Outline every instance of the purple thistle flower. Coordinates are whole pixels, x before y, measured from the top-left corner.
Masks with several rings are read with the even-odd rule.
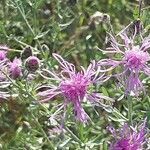
[[[103,76],[98,76],[98,75],[94,68],[95,68],[95,64],[94,60],[88,67],[86,71],[82,66],[82,71],[78,72],[75,70],[75,66],[73,64],[69,63],[63,59],[60,55],[54,54],[53,53],[54,58],[58,61],[61,66],[62,70],[60,73],[61,74],[56,74],[50,71],[46,70],[44,70],[52,76],[51,80],[56,81],[57,81],[56,86],[55,84],[51,84],[48,88],[50,88],[42,92],[39,92],[38,95],[43,98],[42,99],[41,102],[46,102],[53,98],[54,96],[59,95],[63,96],[64,98],[64,109],[68,103],[72,103],[74,107],[74,111],[77,119],[82,122],[87,122],[88,116],[82,107],[81,102],[82,102],[84,98],[90,98],[91,101],[96,101],[100,99],[101,98],[101,95],[97,93],[90,93],[88,89],[93,83],[99,82],[103,82],[102,80],[104,79]],[[99,96],[99,98],[94,98],[95,95]],[[103,96],[102,96],[105,100],[106,99],[108,98]],[[109,97],[108,99],[111,100]]]
[[[123,128],[118,130],[115,130],[115,129],[111,127],[112,128],[108,128],[114,137],[115,138],[115,142],[111,144],[110,149],[111,150],[142,150],[146,140],[146,136],[147,134],[145,125],[146,123],[146,118],[144,122],[144,123],[139,126],[134,127],[136,128],[131,127],[133,128],[130,127],[126,124],[124,124]]]
[[[20,59],[15,58],[12,63],[11,61],[9,64],[9,69],[11,78],[16,79],[21,76],[22,72],[21,65],[22,63]]]
[[[125,83],[126,94],[132,92],[135,94],[137,94],[140,89],[144,90],[144,88],[142,83],[140,80],[139,76],[141,72],[145,73],[146,75],[150,75],[150,68],[147,63],[150,61],[150,55],[147,51],[150,47],[150,38],[148,37],[144,39],[143,40],[141,45],[134,45],[134,39],[135,35],[131,38],[129,39],[125,33],[121,33],[121,35],[120,35],[124,42],[124,45],[117,43],[116,39],[111,35],[110,34],[111,42],[111,47],[107,48],[107,50],[104,50],[98,49],[105,53],[109,53],[113,55],[110,56],[114,58],[110,59],[103,59],[98,62],[98,65],[102,67],[101,72],[106,72],[116,68],[117,67],[121,67],[122,69],[122,71],[114,76],[118,77],[122,77]],[[121,54],[121,60],[115,59],[113,54]]]

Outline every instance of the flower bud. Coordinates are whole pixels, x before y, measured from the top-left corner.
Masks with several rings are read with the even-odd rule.
[[[25,65],[28,71],[34,72],[39,68],[40,60],[35,56],[31,56],[29,57],[28,57],[25,63]]]
[[[9,63],[9,69],[11,78],[16,79],[21,76],[22,72],[21,68],[21,64],[22,64],[20,59],[15,58],[13,61],[14,62]]]
[[[97,27],[100,23],[109,23],[110,21],[110,16],[107,14],[102,13],[98,11],[94,13],[90,18],[89,25],[91,29],[92,27],[92,29]]]
[[[26,47],[21,54],[21,58],[23,59],[27,59],[28,57],[32,56],[32,51],[31,47]]]

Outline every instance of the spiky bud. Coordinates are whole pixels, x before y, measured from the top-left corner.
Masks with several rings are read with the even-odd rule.
[[[30,58],[29,56],[25,62],[25,65],[28,71],[33,72],[34,72],[38,69],[40,64],[40,60],[35,56],[30,56]]]
[[[98,11],[94,13],[90,18],[89,25],[91,29],[92,27],[92,29],[97,27],[97,25],[99,25],[101,23],[109,23],[110,21],[110,16],[107,14],[102,13]]]
[[[32,56],[32,51],[31,47],[28,47],[24,48],[24,49],[21,54],[21,58],[23,59],[27,59],[28,57]]]

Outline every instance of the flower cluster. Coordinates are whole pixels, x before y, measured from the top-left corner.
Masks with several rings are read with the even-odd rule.
[[[22,67],[23,63],[21,59],[19,58],[14,58],[13,61],[10,61],[7,57],[7,55],[9,48],[5,46],[0,46],[0,72],[1,70],[0,78],[1,80],[5,78],[6,80],[6,76],[5,75],[9,76],[13,79],[17,79],[22,76]],[[34,72],[38,69],[40,64],[40,60],[35,56],[31,56],[27,58],[25,62],[25,65],[28,71]]]
[[[12,61],[8,58],[7,54],[9,53],[9,48],[6,46],[0,46],[0,100],[7,99],[10,95],[8,91],[5,89],[4,91],[4,88],[9,86],[12,82],[10,82],[10,78],[15,80],[20,79],[27,70],[32,72],[33,74],[39,67],[40,63],[39,59],[35,56],[31,56],[25,61],[25,65],[26,67],[23,71],[23,67],[24,61],[19,58],[17,58],[15,57]],[[28,74],[29,77],[32,74]]]

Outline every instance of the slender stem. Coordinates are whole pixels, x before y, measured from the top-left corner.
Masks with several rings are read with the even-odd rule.
[[[132,100],[131,96],[129,96],[127,97],[128,101],[128,119],[130,124],[132,125],[132,117],[133,113],[132,112],[132,106],[133,108],[132,104]]]
[[[36,37],[36,35],[34,31],[28,21],[25,14],[24,13],[23,9],[22,11],[23,7],[21,10],[21,8],[18,3],[19,2],[14,1],[16,6],[18,10],[25,22],[27,26],[31,32],[34,38]],[[41,51],[41,53],[44,57],[44,51],[43,53],[42,47],[38,39],[34,39],[36,40],[39,47]]]
[[[65,126],[66,127],[64,127],[67,132],[69,132],[73,139],[81,144],[83,144],[81,140],[72,132],[69,128]]]
[[[139,19],[141,16],[142,4],[142,0],[139,0]]]
[[[45,132],[41,126],[41,125],[33,114],[32,115],[32,116],[34,119],[36,123],[36,124],[39,128],[44,136],[47,140],[47,142],[48,142],[51,149],[52,150],[56,149],[54,147],[54,146],[50,140]]]
[[[47,140],[47,142],[48,142],[51,149],[52,150],[54,150],[54,147],[52,143],[49,139],[47,135],[41,126],[41,125],[38,121],[36,117],[32,114],[32,116],[34,119],[36,123],[36,124],[39,128],[44,136]],[[11,81],[14,86],[15,84],[15,86],[23,91],[21,88],[19,88],[19,85],[14,82],[13,83],[13,79],[12,81],[11,79],[5,72],[1,72],[6,75],[7,78]],[[30,96],[33,96],[31,94],[27,92],[28,95]],[[32,98],[33,98],[34,97],[32,97]],[[41,106],[41,105],[40,104],[40,106]]]

